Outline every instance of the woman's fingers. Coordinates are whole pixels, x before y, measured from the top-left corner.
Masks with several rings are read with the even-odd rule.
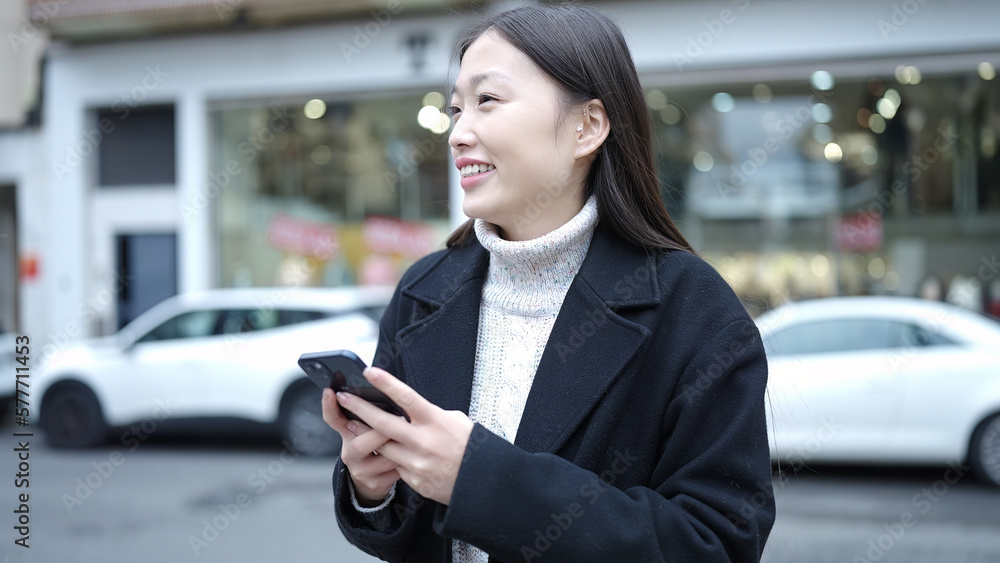
[[[323,390],[321,403],[323,420],[332,428],[342,435],[350,431],[347,424],[351,421],[344,416],[335,398],[335,394],[332,389],[328,388]]]
[[[402,381],[386,371],[376,367],[370,367],[365,369],[363,373],[366,379],[376,388],[382,392],[407,413],[412,421],[416,417],[420,418],[426,415],[428,411],[438,408]]]

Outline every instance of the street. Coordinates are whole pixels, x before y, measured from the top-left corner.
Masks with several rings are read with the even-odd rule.
[[[28,439],[28,486],[17,488],[19,442],[12,434],[19,429],[5,425],[0,432],[0,467],[5,485],[0,490],[0,507],[6,514],[1,552],[6,563],[70,561],[79,563],[117,561],[167,562],[194,561],[241,563],[265,561],[355,563],[374,561],[343,540],[333,517],[330,481],[333,460],[297,457],[278,441],[222,440],[206,443],[160,437],[136,444],[118,444],[92,450],[65,451],[46,448],[38,434]],[[775,482],[779,518],[764,555],[766,563],[883,562],[1000,563],[1000,491],[977,484],[960,466],[913,469],[806,468]],[[28,549],[15,545],[20,493],[28,492]]]
[[[345,541],[333,517],[331,485],[333,458],[294,457],[275,439],[259,445],[243,439],[233,446],[218,442],[197,444],[179,439],[155,440],[130,445],[114,444],[94,450],[54,450],[46,447],[38,434],[30,439],[30,487],[15,488],[18,442],[12,435],[15,429],[7,425],[0,434],[0,468],[4,484],[0,492],[0,507],[5,515],[0,553],[6,563],[33,562],[164,562],[199,561],[210,562],[295,562],[356,563],[375,561]],[[29,491],[30,537],[28,550],[14,544],[18,537],[12,513],[19,505],[17,494]]]

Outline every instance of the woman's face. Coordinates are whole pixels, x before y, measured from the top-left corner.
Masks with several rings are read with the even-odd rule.
[[[527,240],[541,236],[561,226],[579,212],[583,204],[583,185],[590,159],[577,157],[575,150],[579,134],[575,129],[585,121],[573,112],[565,116],[558,87],[522,52],[494,33],[488,31],[471,44],[463,58],[451,102],[454,121],[450,142],[453,156],[462,176],[461,183],[464,192],[463,211],[469,217],[480,218],[500,226],[500,235],[509,240]]]

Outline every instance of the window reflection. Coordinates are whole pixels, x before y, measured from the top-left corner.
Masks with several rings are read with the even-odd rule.
[[[791,299],[850,294],[890,294],[919,295],[928,278],[942,283],[941,298],[946,299],[950,288],[974,283],[981,257],[993,255],[1000,232],[1000,160],[995,146],[1000,128],[1000,102],[994,77],[973,67],[947,75],[924,75],[918,67],[902,65],[886,76],[858,78],[822,75],[825,90],[818,90],[806,75],[794,80],[714,86],[680,87],[652,84],[646,95],[659,152],[659,168],[667,207],[697,248],[728,279],[754,314]],[[980,298],[964,299],[961,305],[983,309],[986,291]]]
[[[216,144],[212,183],[205,190],[216,212],[222,286],[256,286],[279,285],[320,286],[395,282],[409,263],[440,246],[448,232],[448,157],[447,130],[423,128],[417,121],[426,93],[343,101],[315,98],[280,104],[259,102],[219,107],[212,113]],[[377,249],[369,244],[374,236],[378,240]]]

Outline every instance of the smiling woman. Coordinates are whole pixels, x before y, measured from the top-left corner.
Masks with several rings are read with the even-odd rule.
[[[759,333],[731,289],[691,248],[667,215],[656,179],[648,114],[632,58],[619,27],[594,9],[578,6],[532,6],[501,13],[474,27],[457,45],[460,66],[450,102],[453,121],[450,144],[464,193],[463,211],[473,219],[453,233],[446,249],[419,260],[405,275],[382,319],[378,351],[365,377],[408,413],[411,421],[386,413],[357,396],[325,391],[323,417],[344,439],[333,481],[338,523],[348,539],[364,551],[389,561],[758,561],[775,517],[763,399],[768,369]],[[360,417],[349,421],[340,406]]]

